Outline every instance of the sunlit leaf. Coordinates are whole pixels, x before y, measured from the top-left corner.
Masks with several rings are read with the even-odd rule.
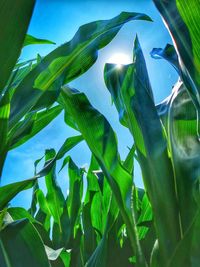
[[[64,87],[62,93],[62,102],[66,104],[64,107],[67,111],[73,117],[90,149],[96,158],[108,181],[112,189],[118,204],[124,220],[127,225],[132,244],[136,251],[138,250],[138,257],[143,261],[140,257],[140,249],[136,240],[138,238],[134,232],[134,224],[130,208],[131,201],[132,183],[132,178],[128,171],[123,168],[119,158],[117,147],[117,143],[115,134],[108,122],[98,111],[93,108],[84,94],[76,90],[68,89],[70,88]]]
[[[26,34],[26,35],[23,46],[33,45],[34,43],[34,45],[37,44],[55,44],[54,42],[44,39],[37,38],[29,34]]]
[[[26,115],[25,118],[16,124],[9,133],[8,136],[9,141],[10,149],[16,148],[17,146],[21,145],[27,141],[38,133],[50,123],[54,119],[60,114],[62,110],[61,106],[58,105],[49,109],[43,110],[45,111],[33,112],[31,113]]]
[[[15,90],[11,103],[11,110],[10,125],[12,126],[27,113],[26,112],[37,106],[37,109],[48,106],[56,100],[62,85],[71,81],[79,76],[89,69],[93,65],[97,58],[98,54],[97,51],[107,45],[115,36],[124,24],[132,20],[151,20],[148,16],[138,13],[134,13],[122,12],[120,15],[110,20],[99,21],[90,23],[80,27],[72,40],[59,47],[42,59],[40,63],[31,71]],[[20,98],[22,94],[24,98]]]
[[[22,181],[13,183],[3,186],[0,187],[0,209],[3,209],[18,193],[22,191],[30,188],[34,185],[36,178],[32,178],[32,179]]]
[[[55,164],[57,160],[59,160],[69,151],[83,140],[83,136],[81,135],[77,135],[79,136],[75,136],[67,138],[55,156],[47,161],[46,161],[44,166],[37,174],[40,176],[45,176],[52,169]],[[69,158],[67,158],[66,165],[69,162]]]
[[[179,220],[177,216],[178,212],[178,204],[176,199],[176,195],[174,181],[173,169],[169,156],[168,158],[167,142],[163,133],[162,126],[156,110],[151,87],[149,80],[145,62],[143,54],[137,37],[136,36],[134,47],[133,60],[133,64],[125,65],[118,68],[113,64],[106,64],[105,69],[105,81],[119,114],[120,121],[124,126],[128,127],[134,139],[139,162],[141,167],[144,183],[153,209],[156,229],[160,245],[161,254],[164,261],[168,260],[168,256],[172,254],[180,238],[180,229]],[[165,248],[170,244],[168,251]],[[157,201],[162,198],[165,201]]]
[[[61,235],[62,233],[61,224],[60,219],[63,211],[63,207],[65,202],[65,199],[60,187],[57,182],[55,169],[55,165],[50,172],[45,176],[45,180],[47,189],[46,201],[47,201],[50,211],[50,213],[53,217],[55,222],[59,225],[60,233]],[[53,158],[56,154],[54,150],[52,149],[48,150],[46,150],[45,156],[45,160],[47,161]]]

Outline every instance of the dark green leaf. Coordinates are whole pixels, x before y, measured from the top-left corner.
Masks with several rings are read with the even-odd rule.
[[[60,224],[54,222],[53,227],[52,237],[54,248],[57,248],[64,247],[68,249],[72,247],[71,246],[70,241],[71,241],[74,229],[72,228],[71,227],[71,223],[67,207],[67,206],[66,202],[63,206],[63,212],[60,217]]]
[[[173,45],[167,44],[165,48],[164,49],[160,48],[155,48],[152,50],[150,54],[153,58],[158,59],[165,59],[175,68],[178,73],[180,73],[180,69],[179,65],[178,58],[176,51]]]
[[[9,94],[7,93],[5,93],[0,102],[0,138],[1,142],[0,147],[0,178],[1,180],[1,176],[5,159],[7,154],[8,148],[8,142],[7,138],[8,128],[8,122],[10,111],[10,103]]]
[[[199,211],[198,211],[192,222],[190,226],[177,247],[172,258],[170,260],[170,264],[169,262],[168,267],[186,266],[189,267],[198,267],[199,265],[200,260],[199,249],[200,236],[199,232],[200,222],[200,215]]]
[[[35,2],[35,0],[20,0],[16,1],[8,0],[2,0],[0,4],[0,45],[1,43],[0,50],[0,92],[2,92],[6,84],[20,54],[21,50],[24,40],[25,36],[32,14]]]
[[[33,225],[27,220],[21,220],[12,223],[6,226],[0,233],[0,257],[1,267],[20,267],[24,266],[37,267],[51,267],[49,262],[41,239]]]

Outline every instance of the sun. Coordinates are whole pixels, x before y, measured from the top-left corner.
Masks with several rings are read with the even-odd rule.
[[[109,63],[117,64],[117,68],[121,68],[123,64],[124,65],[129,64],[131,63],[131,59],[130,56],[126,55],[128,54],[122,53],[117,53],[113,54],[109,59],[108,62]]]

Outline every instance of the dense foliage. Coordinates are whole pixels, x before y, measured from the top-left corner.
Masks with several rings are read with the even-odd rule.
[[[199,189],[200,167],[200,129],[199,125],[200,103],[200,30],[198,26],[200,21],[199,0],[153,0],[163,18],[171,34],[174,46],[167,44],[164,49],[154,48],[151,53],[152,57],[167,60],[176,70],[180,77],[170,96],[156,107],[144,58],[138,37],[134,38],[133,63],[117,68],[115,64],[106,64],[104,70],[105,83],[118,112],[120,123],[129,130],[133,138],[133,144],[124,162],[120,158],[117,146],[117,137],[107,119],[91,105],[86,96],[76,89],[68,87],[68,83],[88,70],[95,62],[98,56],[98,50],[109,44],[124,24],[132,20],[141,20],[152,21],[146,14],[123,12],[113,19],[97,21],[81,26],[71,41],[62,45],[43,58],[39,57],[22,63],[18,59],[22,48],[27,45],[53,43],[48,40],[39,39],[26,34],[34,6],[35,0],[0,0],[0,23],[6,27],[0,27],[0,99],[0,174],[2,171],[7,153],[31,138],[44,128],[64,110],[66,126],[77,130],[81,134],[67,138],[57,153],[54,149],[47,149],[43,158],[35,161],[35,176],[30,179],[0,187],[0,267],[109,267],[113,266],[158,267],[198,267],[200,263],[199,245],[200,241],[200,194]],[[82,141],[86,142],[91,152],[91,161],[88,169],[81,168],[75,164],[68,151]],[[8,204],[18,193],[29,188],[33,188],[31,208],[27,210],[21,207],[12,207]],[[56,165],[59,160],[63,161],[61,169],[68,167],[69,193],[64,195],[56,179]],[[134,158],[140,163],[145,189],[137,188],[134,183]],[[39,188],[38,179],[45,179],[46,189]],[[38,164],[44,159],[44,167],[38,171]]]

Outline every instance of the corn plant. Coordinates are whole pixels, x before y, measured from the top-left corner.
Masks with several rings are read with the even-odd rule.
[[[0,57],[4,63],[0,69],[2,76],[0,82],[2,90],[0,103],[1,125],[1,170],[8,151],[24,143],[41,130],[64,109],[66,125],[75,129],[81,134],[67,139],[57,153],[52,149],[46,149],[43,168],[38,171],[38,163],[44,159],[35,161],[35,176],[30,179],[0,187],[0,262],[3,267],[39,266],[44,267],[109,267],[113,266],[158,267],[198,267],[200,263],[199,248],[200,237],[199,188],[200,167],[199,122],[200,48],[198,23],[200,19],[199,1],[172,0],[174,1],[154,0],[155,4],[169,29],[174,45],[167,44],[165,48],[154,48],[151,53],[153,58],[167,60],[175,69],[180,77],[170,96],[156,106],[142,49],[137,36],[135,37],[132,63],[119,68],[114,64],[106,64],[104,70],[104,80],[113,102],[119,114],[119,122],[129,130],[133,138],[133,144],[124,162],[120,157],[117,145],[117,136],[106,118],[91,105],[85,94],[76,89],[70,87],[68,83],[89,69],[97,58],[97,52],[111,41],[126,22],[137,19],[151,21],[145,14],[124,12],[111,20],[94,22],[81,26],[72,40],[59,47],[43,58],[38,58],[32,62],[16,62],[23,45],[52,42],[46,40],[42,40],[26,34],[34,3],[20,1],[22,9],[12,9],[12,15],[16,22],[24,24],[20,33],[16,34],[15,23],[10,19],[6,25],[13,33],[11,37],[18,44],[8,60],[3,53],[10,51],[10,40],[6,37],[7,31],[4,32]],[[81,141],[86,142],[91,152],[91,161],[88,169],[81,168],[74,163],[69,151]],[[8,207],[8,203],[21,191],[33,187],[32,203],[30,209]],[[56,179],[57,170],[56,166],[58,159],[63,161],[60,171],[68,169],[69,193],[63,192]],[[134,160],[139,161],[145,189],[137,188],[134,182]],[[7,20],[8,8],[12,6],[11,1],[2,1],[2,21]],[[39,186],[38,178],[45,176],[46,191]]]

